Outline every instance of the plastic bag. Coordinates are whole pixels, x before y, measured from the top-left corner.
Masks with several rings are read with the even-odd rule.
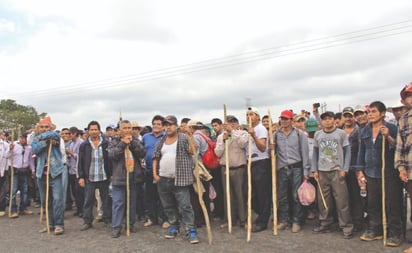
[[[212,201],[216,198],[217,194],[212,184],[209,182],[209,197],[211,201],[212,199]]]
[[[305,180],[298,189],[298,196],[300,203],[304,206],[308,206],[314,202],[316,198],[316,190],[314,186],[309,182],[306,180]]]

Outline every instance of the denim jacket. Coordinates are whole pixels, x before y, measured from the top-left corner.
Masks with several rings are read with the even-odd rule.
[[[361,138],[359,147],[359,151],[357,159],[357,165],[354,167],[358,170],[363,170],[365,174],[369,177],[374,178],[382,178],[382,140],[383,136],[379,133],[376,138],[375,143],[373,142],[372,129],[372,125],[368,125],[362,129],[361,134]],[[397,172],[394,167],[394,156],[396,145],[390,145],[388,141],[385,141],[385,177],[392,176],[396,176]],[[397,127],[390,123],[384,121],[384,125],[389,129],[389,135],[395,139],[397,134]]]
[[[38,135],[34,137],[32,144],[32,152],[37,155],[36,174],[36,178],[41,178],[44,173],[43,172],[46,162],[48,156],[48,152],[49,146],[46,141],[48,139],[56,140],[60,143],[60,137],[58,133],[53,131],[48,131]],[[49,171],[52,178],[55,178],[63,172],[65,168],[62,161],[62,156],[60,148],[60,144],[52,146],[52,149],[50,157],[50,166]]]

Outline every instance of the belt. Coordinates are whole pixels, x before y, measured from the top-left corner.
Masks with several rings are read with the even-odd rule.
[[[238,165],[240,166],[233,167],[229,167],[229,170],[235,170],[239,169],[246,168],[246,165]],[[226,166],[222,166],[221,165],[222,169],[226,169]]]
[[[169,177],[161,176],[159,177],[162,178],[172,180],[173,178],[173,180],[177,177],[173,176]]]
[[[302,168],[303,166],[302,167],[302,162],[298,162],[293,164],[292,164],[284,166],[285,167],[279,168],[281,169],[287,169],[285,170],[296,168]]]

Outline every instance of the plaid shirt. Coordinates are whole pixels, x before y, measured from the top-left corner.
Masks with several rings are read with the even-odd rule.
[[[193,175],[194,163],[192,154],[189,153],[189,140],[185,134],[179,133],[178,136],[176,155],[176,171],[175,186],[187,186],[193,184]],[[161,150],[167,136],[164,136],[157,144],[153,155],[153,159],[155,159],[159,162],[161,158],[162,154],[161,155]],[[160,168],[160,163],[158,163],[158,164]]]
[[[412,152],[411,148],[412,142],[412,110],[409,111],[400,117],[399,122],[399,128],[397,136],[396,144],[395,159],[395,168],[400,169],[407,169],[408,179],[411,180],[412,178]]]

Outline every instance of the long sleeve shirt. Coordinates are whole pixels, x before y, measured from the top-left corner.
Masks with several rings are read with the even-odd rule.
[[[12,153],[13,155],[13,167],[19,171],[26,171],[30,170],[31,172],[35,172],[35,168],[33,154],[31,150],[31,146],[27,145],[22,146],[21,142],[15,141],[13,150],[9,150],[10,154],[10,158]]]
[[[229,167],[238,167],[246,164],[246,147],[248,143],[248,135],[247,131],[241,130],[233,130],[230,137],[226,140],[228,143],[229,163]],[[215,150],[214,150],[219,159],[219,163],[223,166],[226,164],[225,151],[225,143],[223,139],[223,134],[220,134],[217,139]]]
[[[401,117],[398,122],[399,123],[397,136],[396,139],[395,163],[395,168],[399,170],[402,169],[407,170],[408,178],[410,181],[412,178],[412,152],[411,148],[412,142],[412,110],[410,110]]]

